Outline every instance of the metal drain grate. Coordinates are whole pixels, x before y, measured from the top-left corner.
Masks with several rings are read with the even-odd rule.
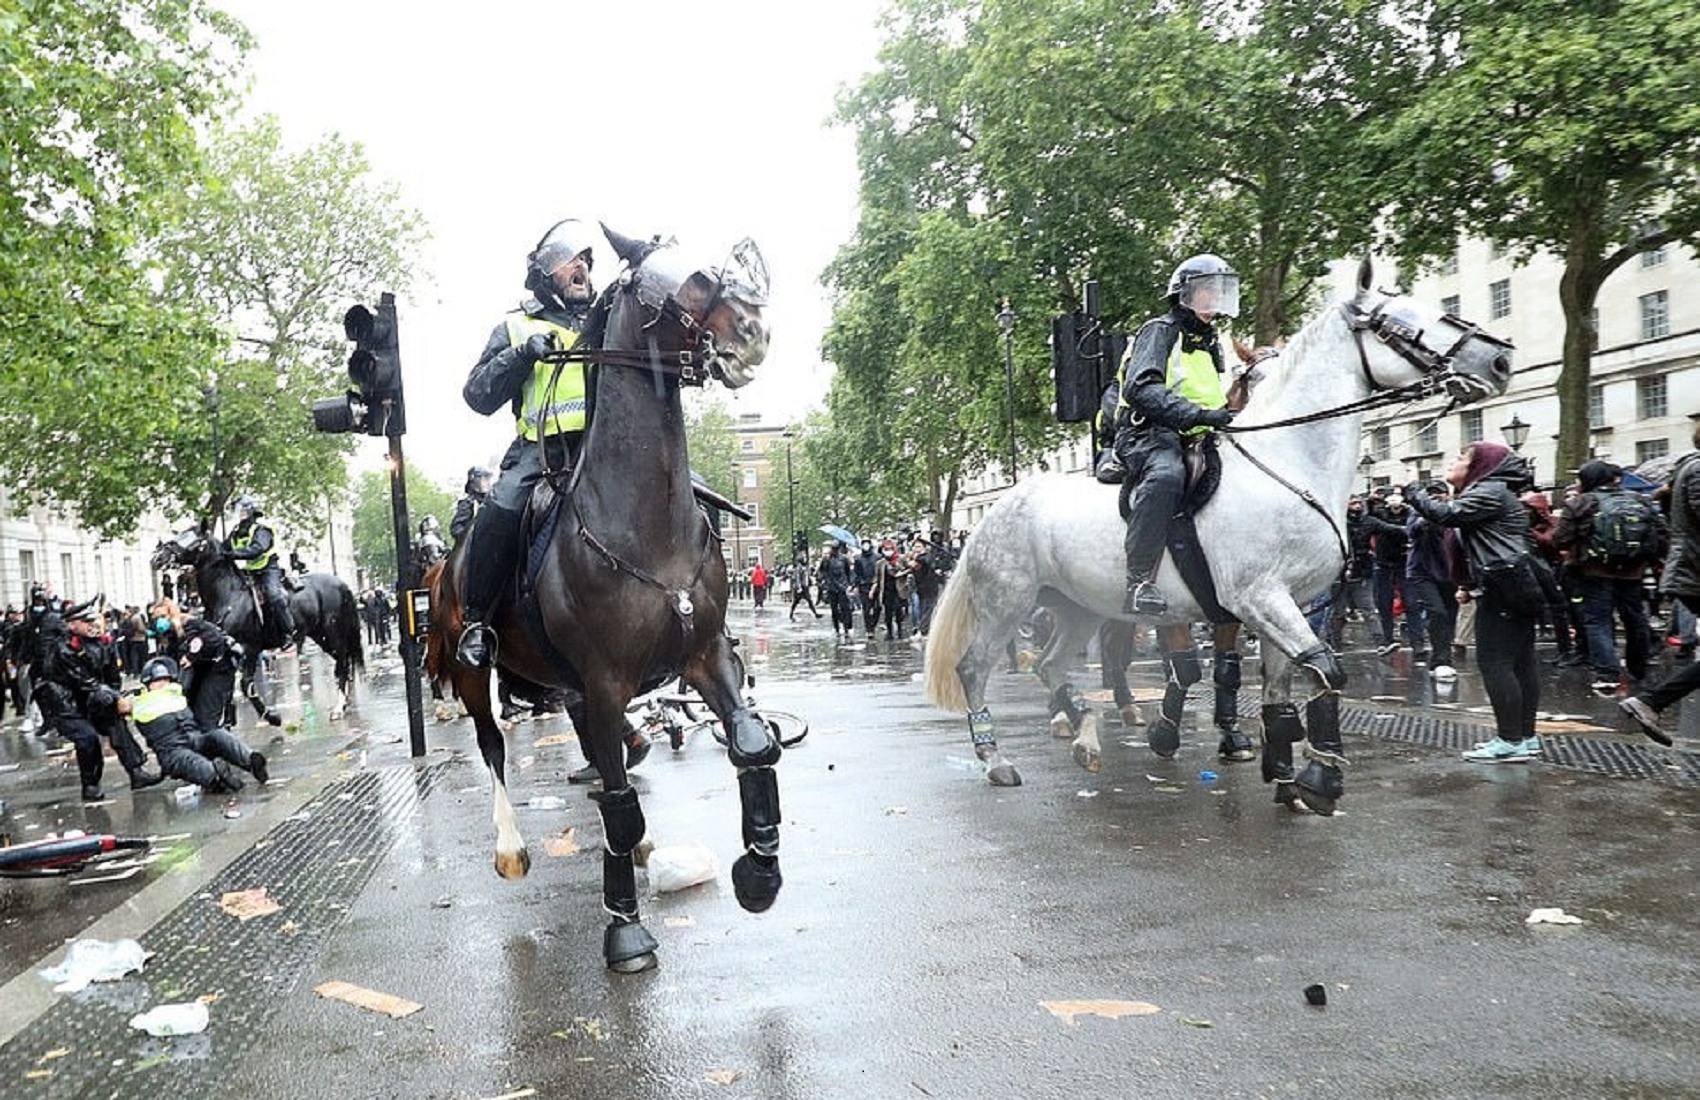
[[[419,767],[403,766],[350,775],[328,786],[298,817],[281,824],[218,875],[203,891],[183,902],[146,934],[143,946],[155,954],[142,973],[115,983],[94,985],[55,1004],[0,1049],[0,1080],[9,1082],[5,1095],[18,1098],[159,1097],[217,1093],[226,1067],[238,1061],[263,1036],[265,1024],[335,930],[391,845],[449,766],[444,762]],[[131,1016],[157,1004],[187,1001],[216,993],[209,1030],[199,1035],[155,1040],[127,1026]],[[224,893],[261,887],[285,908],[280,912],[243,923],[221,911],[217,901]]]

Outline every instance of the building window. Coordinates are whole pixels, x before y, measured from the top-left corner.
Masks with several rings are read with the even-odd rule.
[[[1454,316],[1459,316],[1461,303],[1460,296],[1456,295],[1451,295],[1441,298],[1441,305],[1443,313]]]
[[[756,442],[752,439],[746,438],[741,441],[741,451],[747,453],[756,451]]]
[[[1641,339],[1653,339],[1663,337],[1669,334],[1669,316],[1668,291],[1661,290],[1639,297],[1640,308]]]
[[[74,564],[73,555],[63,552],[60,556],[60,567],[61,579],[56,593],[63,598],[67,598],[79,592],[74,573]],[[86,598],[78,594],[77,599]]]
[[[1454,275],[1458,273],[1459,269],[1459,260],[1457,252],[1455,251],[1443,259],[1441,264],[1440,271],[1440,275]]]
[[[1509,279],[1501,279],[1490,284],[1490,319],[1499,319],[1509,316],[1511,309],[1511,289]]]
[[[1465,410],[1461,415],[1461,444],[1468,444],[1483,440],[1483,410]]]
[[[36,568],[35,554],[33,550],[19,550],[18,554],[19,572],[19,580],[23,590],[27,595],[28,589],[38,580]]]
[[[1668,406],[1666,378],[1662,375],[1637,379],[1636,386],[1638,414],[1640,419],[1652,419],[1665,417],[1668,413]]]
[[[1387,460],[1390,456],[1391,448],[1391,429],[1386,427],[1373,429],[1371,436],[1371,450],[1373,457],[1379,461]]]
[[[1635,448],[1637,467],[1653,459],[1661,457],[1669,453],[1669,440],[1662,439],[1644,440],[1636,443]]]
[[[1604,385],[1595,385],[1590,388],[1588,399],[1588,424],[1591,429],[1597,429],[1605,427],[1604,399]]]
[[[758,487],[758,472],[756,468],[752,467],[745,467],[742,471],[742,487],[748,489]]]
[[[740,521],[751,527],[760,527],[761,523],[760,519],[761,511],[760,502],[745,501],[741,502],[746,509],[752,513],[752,518],[747,521]]]
[[[1643,270],[1658,267],[1666,263],[1668,256],[1667,248],[1663,246],[1645,251],[1640,254],[1640,266]]]
[[[1416,451],[1420,454],[1431,454],[1440,452],[1438,423],[1431,423],[1420,430],[1416,438]]]

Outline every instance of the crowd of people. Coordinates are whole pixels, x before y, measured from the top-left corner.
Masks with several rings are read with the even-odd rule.
[[[732,573],[733,598],[752,600],[757,610],[765,609],[770,594],[789,595],[788,620],[795,622],[799,604],[818,618],[831,616],[837,642],[850,642],[859,628],[871,640],[882,630],[885,640],[923,640],[940,592],[956,562],[965,535],[948,538],[941,532],[920,533],[907,527],[890,535],[862,539],[855,549],[837,540],[828,540],[815,561],[799,554],[789,567],[770,571],[760,563]]]
[[[71,744],[84,802],[104,801],[105,745],[110,745],[135,792],[174,778],[215,793],[239,791],[245,784],[238,771],[246,771],[262,784],[270,779],[265,755],[249,749],[230,730],[240,647],[216,625],[166,596],[148,607],[104,608],[100,595],[78,603],[58,598],[46,585],[34,585],[26,606],[8,606],[0,631],[0,720],[10,704],[20,736],[60,737]],[[156,770],[146,766],[149,750],[156,760]]]

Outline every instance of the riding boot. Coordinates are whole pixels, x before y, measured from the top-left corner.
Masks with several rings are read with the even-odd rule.
[[[457,647],[456,658],[468,667],[489,668],[494,662],[498,639],[486,621],[505,585],[511,580],[519,543],[519,514],[487,502],[478,512],[465,558],[468,563],[463,604],[465,627]]]
[[[1164,614],[1168,603],[1155,586],[1152,576],[1165,548],[1168,518],[1173,510],[1172,495],[1155,486],[1142,486],[1132,496],[1124,545],[1127,581],[1123,609],[1125,614]]]

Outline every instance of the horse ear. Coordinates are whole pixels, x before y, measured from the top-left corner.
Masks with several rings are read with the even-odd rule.
[[[1368,293],[1372,286],[1373,276],[1373,266],[1371,256],[1366,253],[1360,263],[1357,275],[1357,288],[1360,295]]]
[[[1239,338],[1233,336],[1232,343],[1237,356],[1242,363],[1249,365],[1253,362],[1254,354],[1254,349]]]
[[[647,246],[645,242],[627,237],[611,229],[604,223],[600,223],[604,234],[623,262],[634,266],[639,262]]]

